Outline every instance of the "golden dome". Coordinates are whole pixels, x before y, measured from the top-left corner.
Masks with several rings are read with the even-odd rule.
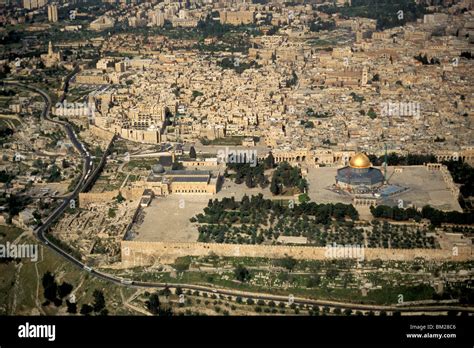
[[[354,157],[351,158],[349,163],[350,167],[355,168],[363,169],[365,168],[369,168],[371,167],[371,163],[369,159],[365,154],[361,153],[357,153]]]

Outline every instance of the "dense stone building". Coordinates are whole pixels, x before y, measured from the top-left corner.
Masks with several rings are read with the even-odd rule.
[[[104,15],[98,18],[92,22],[90,24],[90,29],[92,30],[99,31],[109,29],[113,27],[116,21],[112,18]]]
[[[48,45],[48,52],[47,54],[43,54],[42,53],[41,58],[45,66],[49,68],[55,66],[62,61],[62,56],[60,52],[54,52],[53,46],[51,42],[51,40]]]
[[[155,195],[166,196],[170,194],[216,194],[218,189],[219,175],[220,174],[214,175],[209,171],[197,170],[166,170],[164,166],[160,164],[157,164],[153,166],[151,171],[145,182],[136,183],[146,189],[151,189]]]
[[[219,16],[220,14],[220,22],[223,24],[241,25],[245,24],[249,24],[253,23],[255,19],[255,15],[254,11],[220,11]]]

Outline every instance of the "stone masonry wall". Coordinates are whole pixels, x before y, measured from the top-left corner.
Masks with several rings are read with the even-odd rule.
[[[319,260],[327,259],[325,247],[288,246],[280,245],[271,246],[206,243],[158,242],[121,241],[121,248],[122,266],[127,267],[146,265],[150,265],[156,262],[163,263],[173,263],[176,258],[186,256],[205,256],[212,253],[219,256],[236,257],[252,257],[275,258],[282,258],[286,256],[290,256],[296,259]],[[373,260],[377,259],[386,260],[409,260],[419,257],[429,260],[448,260],[457,261],[473,259],[471,247],[467,246],[459,246],[457,256],[451,250],[431,249],[393,249],[365,248],[365,260]]]

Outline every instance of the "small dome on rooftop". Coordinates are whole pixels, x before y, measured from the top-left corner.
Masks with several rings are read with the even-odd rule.
[[[152,166],[152,172],[155,174],[160,174],[165,172],[165,171],[164,167],[160,164],[157,164]]]

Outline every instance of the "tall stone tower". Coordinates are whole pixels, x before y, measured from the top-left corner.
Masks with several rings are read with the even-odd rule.
[[[368,79],[368,71],[366,67],[365,67],[362,69],[361,84],[363,86],[367,85]]]
[[[47,8],[48,12],[48,20],[51,22],[58,22],[58,9],[56,4],[51,4],[50,6],[49,4]]]

